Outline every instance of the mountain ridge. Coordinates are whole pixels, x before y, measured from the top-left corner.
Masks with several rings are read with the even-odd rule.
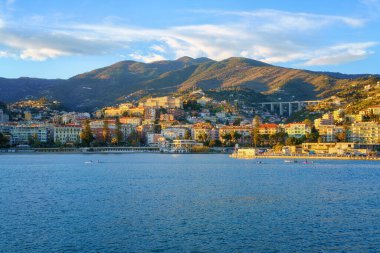
[[[306,70],[281,67],[248,58],[234,57],[219,61],[215,61],[206,57],[194,58],[184,56],[174,60],[167,60],[145,63],[130,60],[117,62],[111,65],[76,75],[68,79],[49,79],[27,78],[10,79],[0,78],[0,100],[7,102],[13,102],[28,97],[48,96],[61,101],[67,107],[74,110],[93,110],[100,107],[114,104],[123,100],[123,98],[138,94],[142,96],[165,95],[189,90],[196,86],[205,90],[216,89],[226,89],[240,87],[251,89],[258,93],[269,95],[283,99],[297,99],[301,100],[322,98],[340,90],[355,80],[362,78],[379,77],[378,75],[372,75],[362,74],[354,75],[330,72],[317,72]]]

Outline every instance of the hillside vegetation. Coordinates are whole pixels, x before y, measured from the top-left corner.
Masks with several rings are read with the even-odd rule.
[[[107,67],[80,74],[66,80],[53,80],[22,78],[18,79],[0,79],[0,100],[7,102],[12,102],[32,96],[37,98],[42,96],[49,97],[59,100],[68,108],[76,110],[92,110],[129,99],[138,98],[144,96],[150,96],[163,95],[187,91],[195,86],[204,90],[219,89],[224,89],[228,90],[235,87],[246,88],[270,97],[262,96],[263,100],[271,99],[294,100],[303,100],[330,97],[355,83],[365,82],[371,78],[366,75],[346,75],[338,73],[317,72],[279,67],[250,59],[235,57],[220,61],[216,61],[206,58],[195,59],[188,57],[183,57],[172,61],[161,61],[149,63],[144,63],[133,61],[122,61]],[[256,100],[261,96],[255,96]]]

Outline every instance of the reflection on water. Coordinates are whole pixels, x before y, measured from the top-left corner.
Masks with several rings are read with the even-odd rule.
[[[0,155],[0,252],[247,252],[376,252],[380,247],[380,163],[368,161],[319,161],[313,164],[288,164],[280,160],[263,160],[260,165],[254,160],[241,160],[229,159],[226,155],[136,154],[114,155]]]

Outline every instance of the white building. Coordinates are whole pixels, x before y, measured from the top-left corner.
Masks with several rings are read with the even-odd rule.
[[[52,132],[53,132],[53,128],[52,126],[44,125],[18,125],[10,129],[10,133],[12,137],[12,140],[13,144],[29,144],[30,140],[38,141],[42,143],[44,143],[48,142],[51,138]]]
[[[189,131],[185,128],[171,127],[167,128],[166,128],[161,131],[162,136],[166,139],[170,140],[179,139],[184,139],[185,136],[187,131]]]
[[[4,113],[4,112],[1,108],[0,110],[0,123],[7,122],[9,121],[9,115]]]
[[[58,126],[54,127],[54,142],[59,142],[63,144],[69,143],[73,143],[80,142],[80,134],[82,130],[82,127],[78,125],[66,125],[64,126]]]

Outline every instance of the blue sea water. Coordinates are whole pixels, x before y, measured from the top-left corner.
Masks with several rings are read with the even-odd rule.
[[[313,164],[288,164],[280,160],[262,160],[263,164],[257,164],[255,160],[234,160],[225,155],[171,155],[155,154],[81,155],[58,154],[59,155],[0,155],[0,252],[222,252],[380,252],[380,162],[368,161],[317,161]],[[95,163],[85,163],[91,159]]]

